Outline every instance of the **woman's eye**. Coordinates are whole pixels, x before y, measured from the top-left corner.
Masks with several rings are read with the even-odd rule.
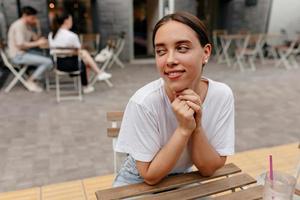
[[[160,56],[164,55],[166,51],[162,49],[157,49],[156,52],[157,55]]]
[[[188,47],[184,46],[179,46],[178,48],[177,46],[177,51],[181,53],[185,53],[190,49]]]

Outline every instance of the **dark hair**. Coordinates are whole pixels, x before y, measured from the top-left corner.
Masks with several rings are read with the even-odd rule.
[[[34,8],[30,6],[24,6],[23,8],[22,6],[21,14],[24,15],[22,14],[31,15],[36,15],[37,14],[37,10]]]
[[[155,47],[155,43],[154,42],[156,34],[159,28],[166,23],[170,21],[175,21],[179,22],[188,26],[195,31],[198,37],[200,43],[203,48],[206,44],[210,44],[210,41],[207,33],[207,29],[203,22],[195,16],[187,12],[176,12],[172,14],[170,14],[165,16],[157,22],[154,28],[153,33],[152,39],[153,47]]]
[[[52,28],[52,38],[54,38],[58,30],[64,22],[67,19],[72,15],[68,13],[63,13],[61,14],[56,14],[53,20],[52,26],[51,30]]]

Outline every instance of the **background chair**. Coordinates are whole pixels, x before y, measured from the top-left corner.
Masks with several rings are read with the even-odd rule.
[[[213,30],[213,42],[215,55],[217,59],[218,64],[219,63],[223,61],[224,59],[222,57],[222,49],[221,42],[219,36],[222,35],[227,35],[227,30]]]
[[[235,49],[235,53],[236,61],[234,65],[236,65],[236,63],[239,67],[241,72],[243,72],[245,69],[245,53],[247,49],[250,38],[250,35],[246,35],[242,41],[241,42],[241,47],[237,47],[239,48]],[[254,70],[256,69],[252,66],[251,65],[252,70]]]
[[[56,88],[56,98],[58,103],[62,100],[70,100],[75,99],[82,101],[82,93],[81,76],[80,78],[81,73],[80,68],[81,70],[81,61],[78,55],[78,51],[73,49],[53,49],[52,48],[51,53],[53,57],[54,65],[55,78]],[[66,77],[70,77],[73,81],[70,85],[70,83],[65,83],[63,85],[60,81],[60,77],[62,77],[62,76]],[[77,69],[79,70],[71,71],[63,71],[60,69],[65,68],[69,68],[67,67]],[[63,88],[68,88],[68,89],[72,88],[76,91],[72,91],[68,90],[64,91],[60,90]],[[65,64],[67,63],[69,65],[74,65],[72,66],[60,66]]]
[[[124,64],[123,64],[119,58],[120,53],[123,51],[125,44],[125,34],[126,36],[125,32],[121,32],[117,39],[115,44],[115,48],[113,49],[113,53],[110,63],[108,64],[108,68],[111,68],[114,63],[115,63],[121,67],[121,68],[125,68]]]
[[[300,54],[300,41],[299,43],[300,39],[299,41],[298,39],[291,53],[289,59],[292,64],[292,65],[295,69],[298,68],[299,68],[299,62],[298,64],[297,58]],[[296,46],[297,44],[297,47],[295,47]]]
[[[9,92],[16,84],[19,80],[22,83],[25,88],[29,90],[26,82],[24,78],[25,78],[25,73],[28,67],[27,65],[16,65],[11,62],[6,53],[3,47],[1,46],[0,50],[1,58],[6,67],[11,71],[14,76],[14,78],[13,79],[5,89],[4,91],[7,92]]]
[[[277,61],[275,65],[275,67],[279,67],[283,64],[286,69],[288,70],[292,68],[292,66],[289,60],[295,50],[294,48],[296,44],[297,41],[295,39],[293,42],[292,40],[289,46],[283,45],[281,45],[274,48],[277,50],[279,56],[279,60],[278,58]]]
[[[94,56],[99,52],[100,38],[100,34],[98,33],[91,33],[87,34],[80,34],[79,36],[82,47],[83,48],[87,50],[93,56]]]
[[[262,47],[264,42],[264,35],[262,34],[253,34],[251,35],[250,35],[247,43],[242,46],[243,47],[237,50],[240,51],[241,54],[239,55],[243,58],[240,58],[240,59],[243,65],[242,68],[244,68],[245,61],[247,60],[249,63],[252,70],[254,71],[256,70],[255,59],[258,57],[260,57],[262,63],[264,63],[264,56],[262,51]]]
[[[124,113],[124,112],[119,111],[116,111],[112,112],[107,112],[107,117],[106,115],[107,121],[111,123],[111,127],[107,128],[107,136],[112,138],[113,157],[114,167],[114,173],[116,174],[118,170],[118,167],[122,160],[121,157],[122,156],[124,157],[125,154],[119,153],[115,151],[115,148],[118,136],[120,130],[120,126]]]

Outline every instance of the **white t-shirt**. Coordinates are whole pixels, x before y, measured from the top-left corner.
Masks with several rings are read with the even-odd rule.
[[[52,33],[53,32],[49,33],[48,38],[50,48],[58,48],[56,47],[65,48],[80,48],[81,46],[80,41],[78,35],[71,31],[66,29],[62,29],[62,28],[58,30],[54,38],[52,38]]]
[[[130,154],[136,160],[146,162],[150,162],[164,145],[167,143],[177,127],[177,121],[171,106],[171,103],[165,91],[163,79],[158,79],[148,84],[140,89],[132,96],[127,105],[122,122],[120,131],[115,151]],[[225,84],[208,79],[208,89],[206,97],[203,103],[202,116],[202,125],[209,142],[221,156],[233,155],[234,151],[234,99],[231,89]],[[193,165],[188,151],[186,147],[171,173],[183,173]]]

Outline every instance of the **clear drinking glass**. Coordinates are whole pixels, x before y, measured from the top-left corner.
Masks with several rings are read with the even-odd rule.
[[[295,188],[296,180],[296,178],[288,174],[281,172],[277,171],[273,171],[273,180],[270,180],[269,171],[265,177],[264,191],[263,194],[263,200],[292,200]]]

